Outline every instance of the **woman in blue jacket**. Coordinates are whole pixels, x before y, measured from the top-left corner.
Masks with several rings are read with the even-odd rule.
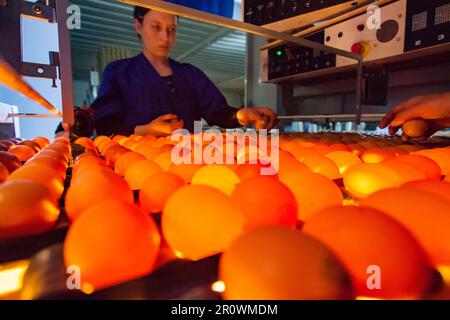
[[[236,109],[229,106],[225,98],[209,78],[200,70],[192,65],[175,61],[169,57],[169,53],[175,42],[177,22],[176,16],[161,12],[140,7],[135,7],[134,14],[134,20],[135,28],[143,44],[143,52],[133,58],[116,61],[108,65],[104,71],[102,85],[98,97],[92,105],[97,133],[104,135],[137,133],[141,135],[152,134],[158,136],[170,135],[176,129],[185,128],[192,132],[194,128],[194,121],[199,121],[202,117],[211,125],[215,125],[225,128],[233,128],[245,125],[254,125],[258,128],[274,128],[276,121],[276,115],[270,108],[246,108]]]

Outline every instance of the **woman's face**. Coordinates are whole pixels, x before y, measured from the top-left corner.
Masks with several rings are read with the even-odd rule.
[[[155,57],[164,58],[168,57],[169,53],[175,42],[177,22],[176,16],[169,14],[153,10],[152,10],[146,14],[142,23],[140,23],[135,18],[135,26],[136,30],[142,39],[144,49]]]

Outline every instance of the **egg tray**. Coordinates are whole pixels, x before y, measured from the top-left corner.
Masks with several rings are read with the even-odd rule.
[[[164,265],[147,276],[98,291],[92,294],[86,294],[77,289],[70,290],[67,286],[67,281],[70,275],[66,273],[66,269],[63,260],[63,247],[61,243],[42,250],[32,257],[30,265],[24,276],[21,294],[22,299],[41,300],[132,300],[221,300],[220,294],[212,290],[211,286],[218,278],[219,255],[195,262],[182,260],[175,260]]]

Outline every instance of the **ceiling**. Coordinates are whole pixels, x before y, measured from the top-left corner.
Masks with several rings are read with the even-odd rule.
[[[229,93],[243,94],[244,88],[246,57],[246,38],[245,33],[181,18],[177,30],[177,41],[171,53],[171,57],[178,61],[193,64],[201,69],[218,85],[220,89]],[[100,47],[109,46],[127,48],[133,56],[141,51],[141,44],[134,31],[132,15],[133,7],[109,0],[71,0],[71,3],[79,6],[81,10],[81,29],[71,31],[73,70],[75,80],[89,80],[89,69],[98,66],[97,54]],[[236,1],[236,6],[240,6],[240,1]]]

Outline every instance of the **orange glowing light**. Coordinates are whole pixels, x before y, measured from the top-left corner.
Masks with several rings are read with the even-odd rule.
[[[130,151],[126,148],[120,145],[114,145],[116,146],[112,146],[107,149],[104,154],[104,158],[107,160],[107,164],[111,167],[114,167],[115,163],[120,156],[124,154],[129,152]]]
[[[401,182],[399,176],[390,168],[381,164],[376,164],[362,163],[351,168],[344,174],[343,179],[344,184],[348,192],[353,196],[357,198],[363,198],[377,191],[398,186]]]
[[[339,169],[339,171],[341,175],[345,173],[348,169],[356,165],[361,163],[361,161],[359,157],[351,152],[347,151],[335,151],[327,154],[326,157],[327,158],[334,162]]]
[[[341,178],[341,175],[338,167],[333,161],[329,159],[324,156],[319,155],[317,156],[305,156],[301,162],[306,165],[311,171],[322,175],[328,178],[328,179],[333,180]]]
[[[144,156],[138,153],[130,151],[124,154],[120,155],[116,162],[114,166],[115,172],[121,176],[125,176],[125,174],[128,168],[134,163],[141,160],[145,160]]]
[[[443,175],[446,175],[450,174],[450,149],[440,148],[436,148],[438,149],[432,149],[422,150],[415,153],[417,155],[421,155],[427,157],[436,162],[439,166]]]
[[[82,285],[87,285],[94,291],[149,274],[153,269],[159,252],[160,242],[160,237],[158,229],[154,221],[135,204],[122,202],[116,199],[110,199],[94,204],[86,209],[80,217],[71,225],[64,243],[64,259],[66,266],[76,265],[80,268]]]
[[[198,185],[190,185],[182,188],[175,192],[168,200],[164,208],[162,216],[162,231],[167,242],[174,252],[180,252],[185,259],[198,260],[224,251],[231,243],[234,239],[242,233],[245,221],[243,216],[233,205],[231,199],[221,192],[214,188],[208,186]]]
[[[110,141],[111,139],[109,137],[105,136],[97,136],[94,141],[94,143],[95,147],[99,147],[100,143],[104,142],[105,141]]]
[[[76,140],[75,140],[74,144],[77,144],[86,148],[95,148],[95,146],[94,141],[86,137],[81,137]]]
[[[65,205],[68,217],[73,221],[87,208],[98,202],[108,199],[115,199],[130,203],[134,203],[134,196],[132,191],[126,182],[119,176],[110,171],[88,171],[79,176],[75,182],[72,182],[66,196]]]
[[[370,208],[342,206],[325,209],[316,213],[305,225],[302,231],[327,245],[337,256],[349,272],[353,286],[358,296],[391,299],[398,299],[408,297],[420,298],[432,285],[432,267],[424,250],[410,232],[398,222],[382,212]],[[376,290],[368,286],[368,279],[372,275],[373,281],[369,283],[375,286]],[[379,280],[377,284],[377,273]]]
[[[235,172],[225,166],[221,165],[210,165],[202,168],[195,173],[192,178],[191,183],[193,185],[204,185],[212,187],[217,189],[229,196],[234,192],[235,187],[240,181],[238,177]]]
[[[18,169],[11,174],[8,178],[8,180],[31,180],[36,182],[42,185],[47,188],[50,192],[54,200],[59,199],[61,195],[64,190],[63,180],[61,176],[58,172],[51,168],[47,166],[39,164],[28,164]]]
[[[50,143],[50,142],[47,138],[43,137],[37,137],[32,140],[34,141],[39,145],[41,149],[49,145]]]
[[[267,168],[267,166],[264,166],[260,164],[251,164],[247,163],[245,164],[239,165],[235,171],[241,182],[257,177],[261,176],[263,171],[262,172],[263,168]],[[273,175],[268,175],[268,177],[277,178],[279,178],[277,174]]]
[[[172,163],[172,155],[170,149],[169,151],[165,151],[157,155],[153,158],[153,161],[157,164],[165,171],[169,171],[169,169]]]
[[[303,161],[303,159],[307,156],[319,156],[320,154],[319,152],[315,151],[310,148],[300,147],[298,147],[294,149],[289,152],[299,161]]]
[[[429,180],[426,180],[422,181],[414,181],[403,185],[402,188],[412,188],[425,192],[431,193],[435,195],[450,201],[450,183],[445,181]]]
[[[32,180],[10,180],[0,184],[0,239],[30,235],[47,231],[54,227],[59,215],[59,210],[56,201],[47,188],[41,184]]]
[[[204,164],[176,164],[172,163],[169,168],[169,172],[173,173],[179,176],[187,183],[191,183],[192,178],[196,172],[205,166]]]
[[[66,176],[67,166],[67,164],[63,161],[59,159],[51,157],[52,156],[46,155],[42,155],[38,154],[38,155],[30,159],[26,164],[38,164],[47,166],[57,171],[62,179],[64,180]]]
[[[238,238],[220,258],[219,273],[219,279],[224,282],[225,286],[223,297],[230,300],[320,300],[351,299],[353,294],[348,274],[332,252],[320,242],[300,231],[279,227],[266,227],[253,230]]]
[[[154,175],[147,179],[142,188],[139,192],[139,201],[140,205],[146,212],[151,213],[158,213],[162,211],[166,203],[168,198],[176,191],[182,187],[186,184],[183,179],[174,174],[166,172],[161,172]]]
[[[297,223],[297,213],[298,211],[296,199],[288,187],[277,180],[270,177],[262,176],[250,179],[237,185],[232,195],[232,199],[237,208],[242,212],[246,220],[245,228],[248,230],[263,226],[276,225],[291,227],[295,227]],[[270,197],[262,196],[265,194],[270,195]]]
[[[298,209],[297,219],[304,221],[307,221],[315,212],[328,207],[341,205],[343,201],[343,196],[338,186],[333,182],[324,176],[309,171],[303,170],[291,174],[283,181],[293,193],[297,201]]]
[[[160,167],[154,162],[150,160],[139,160],[131,165],[128,169],[125,174],[125,179],[128,184],[132,190],[140,190],[145,181],[150,177],[155,174],[163,171],[161,167]]]
[[[134,151],[143,155],[146,159],[151,160],[156,156],[161,153],[161,152],[160,148],[157,148],[149,145],[149,144],[141,142],[139,142],[139,145],[132,151]]]
[[[401,223],[412,232],[427,252],[434,262],[434,266],[445,265],[450,265],[450,233],[447,231],[450,230],[450,202],[445,199],[430,193],[412,188],[403,188],[387,189],[373,194],[362,201],[361,205],[374,208],[386,213]]]
[[[439,166],[436,162],[429,158],[421,155],[412,154],[408,155],[401,156],[396,159],[399,161],[403,161],[408,163],[423,171],[427,179],[436,180],[440,180],[442,175],[441,170]]]
[[[372,148],[365,151],[360,155],[361,159],[364,163],[377,164],[392,158],[395,158],[395,153],[387,149],[383,148]]]
[[[396,158],[390,160],[384,161],[382,164],[392,169],[398,176],[400,180],[399,186],[412,181],[425,180],[426,176],[424,172],[413,165],[406,162],[397,160]]]

